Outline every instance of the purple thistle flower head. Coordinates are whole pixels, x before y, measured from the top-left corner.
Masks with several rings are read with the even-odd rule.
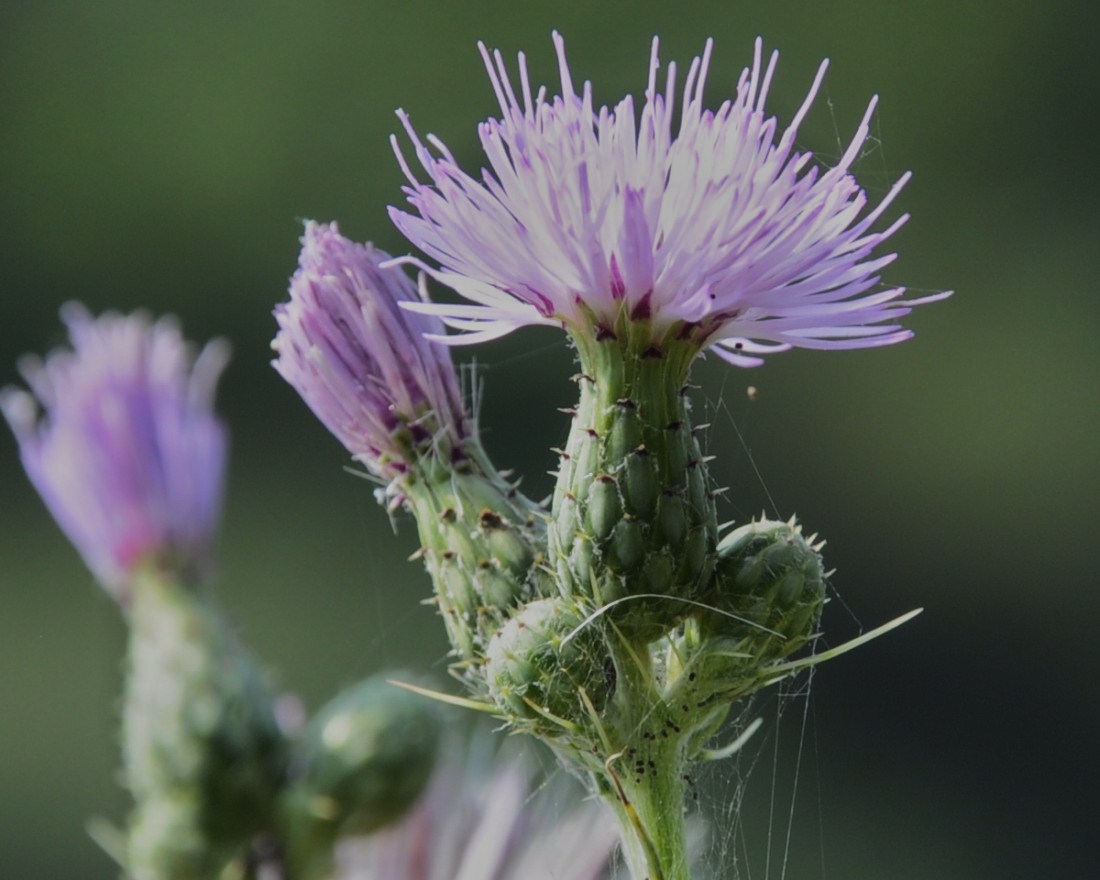
[[[444,331],[438,319],[405,310],[401,304],[424,302],[415,285],[399,267],[380,268],[391,256],[371,246],[354,243],[340,234],[337,225],[309,222],[305,226],[299,268],[290,281],[290,300],[275,309],[279,330],[272,346],[279,353],[272,365],[298,392],[320,420],[357,460],[391,484],[399,482],[423,453],[433,450],[444,457],[460,454],[467,431],[465,413],[450,352],[424,337]],[[400,491],[390,491],[391,500],[400,503]]]
[[[910,177],[905,173],[874,208],[850,171],[868,137],[874,99],[837,165],[824,171],[794,143],[828,66],[823,62],[795,119],[783,132],[763,108],[778,60],[774,52],[765,64],[758,38],[752,66],[741,73],[735,96],[713,111],[702,107],[712,41],[688,69],[677,117],[676,66],[669,64],[663,86],[659,82],[658,40],[654,39],[640,119],[629,95],[613,108],[595,108],[590,82],[576,94],[561,36],[555,33],[562,94],[548,99],[545,86],[533,94],[521,52],[518,85],[510,79],[501,54],[480,47],[502,114],[478,126],[489,167],[476,177],[463,172],[445,145],[432,135],[422,140],[403,111],[398,113],[429,182],[420,182],[394,137],[393,146],[408,181],[405,191],[411,212],[390,208],[391,218],[408,239],[440,264],[434,267],[412,257],[405,258],[472,303],[417,305],[463,333],[447,340],[466,344],[494,338],[528,324],[563,324],[571,333],[591,336],[625,319],[650,321],[655,342],[670,335],[691,340],[739,366],[759,365],[759,354],[791,348],[846,349],[892,344],[913,335],[896,322],[914,306],[949,294],[903,300],[904,287],[878,289],[879,272],[897,256],[871,254],[907,220],[905,215],[877,233],[873,228]]]
[[[28,356],[20,366],[32,393],[7,387],[0,396],[0,406],[17,439],[24,467],[45,503],[101,584],[120,602],[126,602],[135,568],[153,563],[190,579],[204,573],[211,560],[212,542],[220,512],[227,441],[226,431],[212,410],[216,383],[228,359],[228,345],[220,340],[209,343],[196,358],[172,317],[152,322],[147,314],[106,314],[96,319],[80,304],[69,303],[60,312],[69,330],[72,349],[53,352],[44,362]]]

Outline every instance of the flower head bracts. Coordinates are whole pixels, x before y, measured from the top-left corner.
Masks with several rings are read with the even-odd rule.
[[[417,304],[415,310],[435,314],[463,334],[448,339],[456,344],[491,339],[527,324],[559,324],[581,335],[616,326],[622,315],[651,322],[657,338],[672,331],[743,367],[761,363],[758,354],[795,347],[842,349],[892,344],[912,335],[895,322],[914,306],[948,294],[903,301],[904,288],[877,289],[880,271],[897,256],[871,254],[908,219],[904,215],[880,232],[871,231],[910,176],[903,175],[873,210],[850,170],[867,140],[874,99],[838,165],[822,172],[808,153],[795,150],[796,135],[826,73],[824,61],[792,124],[776,139],[777,119],[765,115],[764,105],[778,57],[774,52],[765,66],[757,39],[752,67],[741,74],[736,96],[712,112],[701,106],[712,44],[691,65],[684,84],[678,129],[674,133],[676,68],[670,63],[663,92],[658,91],[657,40],[653,42],[645,100],[638,123],[631,95],[612,108],[595,109],[590,82],[576,94],[560,36],[555,34],[562,94],[548,100],[545,87],[533,95],[521,52],[518,90],[509,78],[501,53],[481,49],[502,114],[481,124],[478,132],[490,166],[477,178],[462,171],[448,149],[433,135],[422,141],[404,113],[398,113],[430,182],[420,182],[394,139],[394,150],[409,182],[405,189],[412,212],[390,208],[391,219],[412,242],[440,264],[436,267],[404,257],[474,304]]]
[[[71,302],[62,309],[73,349],[54,352],[44,362],[30,357],[20,366],[33,393],[6,388],[0,402],[19,443],[22,460],[30,478],[54,516],[100,582],[120,601],[125,601],[134,567],[152,562],[191,576],[207,566],[220,508],[227,434],[212,410],[216,382],[228,358],[228,345],[219,341],[208,344],[197,358],[170,317],[153,322],[143,313],[126,316],[109,313],[95,320],[82,306]]]
[[[437,318],[410,313],[399,304],[422,301],[414,284],[399,268],[379,268],[389,255],[368,245],[359,245],[341,236],[336,224],[308,223],[305,230],[299,268],[290,283],[290,301],[277,307],[275,313],[280,328],[272,347],[279,353],[273,365],[298,392],[321,421],[356,458],[389,483],[402,477],[424,449],[433,448],[444,454],[455,454],[467,432],[461,396],[449,352],[423,337],[443,330]]]

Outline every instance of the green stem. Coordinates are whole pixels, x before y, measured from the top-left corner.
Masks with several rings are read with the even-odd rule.
[[[261,670],[218,609],[195,588],[176,582],[171,575],[151,567],[135,576],[128,618],[130,629],[129,666],[124,700],[122,740],[125,782],[135,801],[128,832],[127,875],[138,880],[179,880],[183,878],[220,876],[228,864],[240,865],[252,839],[270,827],[274,797],[285,775],[284,738],[274,718],[273,703]]]
[[[686,746],[689,730],[681,726],[685,719],[660,697],[648,645],[619,637],[609,645],[616,672],[615,695],[599,723],[599,742],[573,754],[590,772],[602,797],[610,804],[621,825],[623,853],[634,880],[689,880],[684,809],[686,786]]]
[[[603,788],[605,797],[611,804],[624,829],[624,852],[633,877],[641,880],[690,880],[686,838],[686,826],[683,808],[685,788],[680,742],[670,740],[671,747],[654,751],[653,766],[644,767],[644,775],[635,775],[641,768],[623,755],[609,766]]]

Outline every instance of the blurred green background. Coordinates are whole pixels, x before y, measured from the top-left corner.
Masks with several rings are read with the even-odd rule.
[[[956,297],[912,316],[917,340],[888,350],[839,354],[789,352],[750,372],[709,359],[698,370],[697,416],[714,424],[708,444],[729,494],[723,518],[794,512],[825,535],[839,597],[824,620],[833,644],[919,604],[927,611],[900,632],[822,669],[815,678],[787,871],[751,853],[743,876],[805,878],[1066,878],[1092,875],[1098,819],[1098,540],[1098,193],[1096,166],[1100,5],[1084,3],[823,0],[816,3],[218,2],[34,2],[0,6],[0,384],[16,380],[15,358],[61,342],[57,306],[74,297],[94,307],[176,312],[190,337],[229,336],[236,351],[219,403],[235,437],[222,551],[222,599],[283,686],[315,705],[339,685],[387,665],[445,670],[443,630],[426,606],[427,576],[403,560],[416,546],[409,521],[392,528],[364,483],[342,470],[346,456],[269,366],[272,312],[295,265],[301,218],[338,219],[345,234],[405,252],[384,211],[402,197],[388,141],[397,105],[444,139],[468,167],[479,163],[474,123],[495,110],[474,42],[528,51],[535,80],[553,82],[552,27],[565,33],[575,78],[592,78],[599,103],[643,90],[650,36],[661,34],[663,60],[689,61],[710,34],[718,41],[708,88],[713,104],[729,93],[758,33],[782,54],[770,108],[786,122],[800,103],[820,57],[832,58],[831,73],[800,140],[827,161],[839,154],[874,91],[883,95],[872,148],[857,167],[863,184],[880,196],[904,169],[916,172],[900,203],[914,218],[895,241],[902,256],[887,278],[918,290],[957,289]],[[87,816],[123,817],[127,803],[114,778],[123,627],[21,474],[10,433],[0,433],[0,877],[113,878],[117,872],[82,830]],[[550,490],[551,448],[565,436],[571,362],[559,333],[531,330],[460,356],[483,364],[487,440],[498,464],[521,469],[534,496]],[[750,786],[745,834],[764,836],[772,776],[766,766]],[[779,790],[798,759],[800,706],[780,741]],[[785,836],[789,790],[771,827]]]

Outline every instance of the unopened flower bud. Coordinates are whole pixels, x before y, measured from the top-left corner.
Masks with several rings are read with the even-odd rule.
[[[420,795],[431,774],[443,726],[437,703],[392,684],[385,676],[373,676],[341,692],[311,720],[294,750],[291,761],[292,784],[283,795],[281,815],[292,863],[300,877],[326,876],[331,867],[332,845],[341,836],[369,833],[400,818]]]
[[[342,236],[336,225],[310,222],[306,224],[299,268],[291,280],[289,301],[278,306],[275,313],[280,329],[271,346],[279,353],[273,365],[349,452],[387,483],[390,501],[400,504],[404,476],[425,456],[451,457],[467,434],[466,416],[449,352],[425,338],[425,334],[443,332],[438,319],[409,312],[401,304],[421,300],[414,282],[399,268],[381,268],[390,255],[369,245],[360,245]]]
[[[713,613],[703,616],[702,625],[705,633],[743,641],[741,650],[751,658],[751,664],[758,666],[781,659],[804,645],[815,632],[825,597],[825,577],[821,556],[796,523],[762,520],[735,529],[719,543],[713,605],[728,614]]]
[[[581,607],[568,599],[552,598],[532,601],[500,628],[488,643],[486,677],[490,693],[502,710],[517,721],[524,722],[546,735],[553,736],[563,731],[548,715],[574,722],[584,718],[587,703],[600,712],[614,691],[614,675],[607,668],[608,653],[599,622],[587,621]]]
[[[275,309],[280,328],[272,347],[280,354],[273,364],[341,443],[387,486],[380,494],[391,510],[403,505],[416,516],[425,561],[433,577],[440,609],[458,662],[468,664],[494,629],[521,599],[545,529],[539,506],[524,497],[489,463],[462,401],[456,371],[448,349],[429,338],[444,333],[441,320],[409,308],[424,303],[421,293],[401,268],[384,265],[390,256],[370,245],[360,245],[341,236],[335,224],[306,223],[299,268],[290,282],[290,300]],[[471,687],[479,688],[475,673],[469,672]]]

